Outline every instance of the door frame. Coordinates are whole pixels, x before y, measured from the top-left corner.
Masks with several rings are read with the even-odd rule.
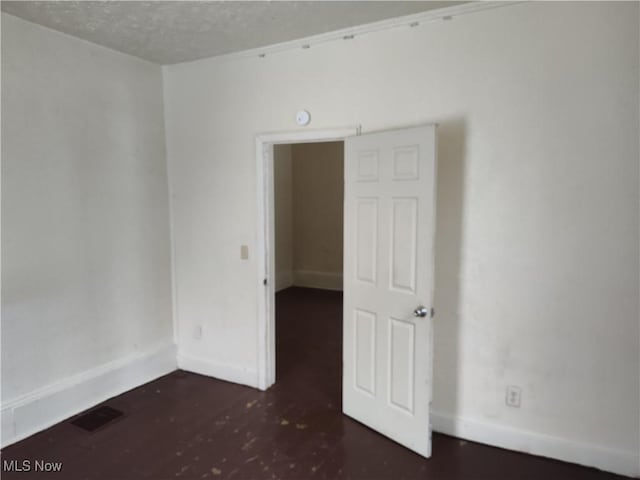
[[[361,126],[314,130],[300,130],[258,134],[255,141],[256,155],[257,226],[256,258],[258,263],[257,308],[258,343],[257,348],[258,355],[257,368],[257,387],[262,390],[266,390],[276,382],[275,307],[275,220],[274,187],[274,145],[283,144],[316,143],[336,141],[343,141],[348,137],[360,135]]]

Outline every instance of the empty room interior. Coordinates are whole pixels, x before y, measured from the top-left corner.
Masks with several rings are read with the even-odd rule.
[[[9,479],[492,479],[640,479],[640,2],[351,1],[1,1],[1,477]]]
[[[344,142],[281,144],[274,147],[273,165],[274,191],[276,361],[276,388],[295,396],[301,389],[312,396],[319,417],[327,420],[340,417],[342,365],[342,312],[343,234]],[[299,423],[295,426],[306,428],[307,422]],[[329,429],[329,436],[337,433]],[[285,416],[281,421],[290,422]]]

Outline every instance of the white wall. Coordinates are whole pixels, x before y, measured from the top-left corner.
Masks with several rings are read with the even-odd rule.
[[[167,180],[165,158],[161,67],[2,14],[2,444],[8,443],[175,368],[171,312],[170,263]]]
[[[294,286],[335,290],[342,290],[343,196],[344,185],[343,172],[343,141],[314,143],[274,145],[274,169],[275,259],[276,291]]]
[[[338,290],[342,290],[343,250],[344,142],[298,143],[292,146],[293,186],[293,211],[294,283],[299,286]]]
[[[639,474],[639,354],[638,18],[638,3],[567,3],[521,3],[413,28],[394,29],[256,58],[205,60],[164,68],[170,177],[173,194],[180,353],[196,360],[200,371],[256,385],[258,260],[254,255],[257,234],[255,134],[295,129],[294,114],[303,107],[312,113],[312,129],[361,124],[364,132],[424,122],[439,122],[439,152],[436,286],[434,420],[436,428],[482,441],[631,474]],[[522,407],[517,409],[504,406],[506,385],[522,386]],[[242,262],[236,252],[242,242],[251,245],[251,261]],[[205,324],[207,334],[197,341],[188,333],[194,324]]]
[[[293,253],[294,249],[293,232],[293,196],[292,145],[275,145],[274,150],[274,208],[275,234],[276,292],[294,285],[294,259]]]

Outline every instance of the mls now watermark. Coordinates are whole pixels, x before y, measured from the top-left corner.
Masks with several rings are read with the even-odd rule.
[[[54,462],[42,460],[3,460],[2,469],[5,472],[59,472],[62,470],[63,462]]]

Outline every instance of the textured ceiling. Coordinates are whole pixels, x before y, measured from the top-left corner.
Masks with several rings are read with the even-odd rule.
[[[390,18],[458,4],[463,2],[428,1],[186,1],[1,1],[2,11],[45,26],[123,52],[161,64],[169,64],[225,54],[273,44]]]

